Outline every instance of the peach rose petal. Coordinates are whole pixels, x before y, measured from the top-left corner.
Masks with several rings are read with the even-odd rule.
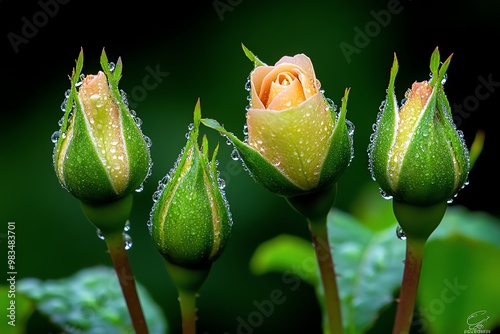
[[[121,130],[121,117],[119,109],[112,97],[105,74],[100,70],[97,75],[89,75],[84,79],[81,87],[78,93],[87,123],[89,129],[97,152],[106,168],[112,183],[117,193],[123,191],[127,186],[127,181],[129,177],[128,158],[122,131]]]
[[[299,77],[300,69],[296,66],[292,64],[283,64],[277,67],[272,67],[271,71],[268,72],[262,79],[260,87],[260,90],[257,89],[258,96],[264,105],[268,105],[270,102],[270,92],[272,83],[275,82],[278,77],[283,73],[287,73],[297,78]],[[252,76],[251,81],[255,84],[259,82],[257,77]]]
[[[267,105],[267,109],[274,110],[281,110],[289,108],[294,107],[305,101],[305,97],[302,88],[302,86],[298,79],[292,78],[291,82],[282,83],[282,84],[273,82],[271,86],[269,104]]]
[[[309,57],[303,54],[299,54],[292,57],[288,56],[282,57],[274,66],[280,66],[285,63],[294,65],[300,69],[299,80],[301,81],[304,88],[304,92],[306,99],[314,95],[319,88],[319,84],[317,82],[313,65]]]

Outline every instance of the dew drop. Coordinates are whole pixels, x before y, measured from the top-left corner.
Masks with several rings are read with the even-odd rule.
[[[383,189],[379,188],[380,193],[381,195],[384,199],[389,200],[393,198],[393,196],[386,193]]]
[[[60,131],[58,130],[56,131],[52,134],[51,139],[52,143],[55,143],[53,144],[57,143],[58,140],[60,135]]]
[[[130,231],[131,228],[130,221],[127,220],[125,224],[123,229],[125,233],[126,232]]]
[[[66,110],[67,99],[63,99],[65,100],[61,103],[60,108],[62,112],[65,112]]]
[[[104,240],[105,238],[100,229],[97,228],[96,233],[99,239]]]
[[[109,67],[111,72],[112,72],[114,71],[116,66],[114,62],[109,62]]]
[[[446,83],[448,76],[446,72],[443,78],[442,77],[441,84],[444,85]]]
[[[131,249],[133,242],[132,243],[132,238],[126,233],[123,234],[123,235],[125,243],[125,247],[124,245],[125,250],[127,250]]]
[[[145,136],[143,137],[146,143],[146,145],[148,148],[152,146],[152,140],[147,136]]]
[[[406,235],[403,230],[401,226],[399,224],[396,229],[396,236],[401,240],[406,240]]]
[[[143,191],[144,189],[144,185],[145,184],[141,183],[138,188],[135,189],[135,191],[139,193]]]
[[[251,89],[251,81],[250,77],[248,77],[245,85],[245,90],[250,91]]]
[[[232,160],[236,161],[239,160],[239,153],[236,148],[232,151],[231,156]]]

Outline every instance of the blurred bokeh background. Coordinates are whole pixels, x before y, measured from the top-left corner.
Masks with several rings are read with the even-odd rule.
[[[53,144],[50,139],[62,114],[59,106],[70,83],[68,79],[80,49],[84,50],[84,74],[92,74],[100,70],[99,57],[104,47],[110,61],[123,60],[123,76],[120,83],[143,122],[142,131],[152,139],[153,172],[141,193],[137,193],[131,219],[133,244],[129,256],[136,276],[163,309],[173,333],[180,332],[180,314],[176,291],[150,238],[146,224],[152,204],[151,196],[161,178],[168,173],[185,142],[185,137],[197,98],[201,99],[202,116],[216,119],[242,139],[248,93],[244,87],[253,65],[243,54],[241,42],[267,64],[273,64],[283,56],[304,53],[311,58],[326,95],[339,104],[346,87],[351,87],[347,117],[355,126],[355,158],[339,183],[338,210],[351,211],[354,198],[373,182],[369,175],[366,149],[380,103],[384,99],[394,52],[401,64],[395,87],[400,100],[414,81],[429,78],[429,59],[434,48],[439,47],[443,60],[453,53],[445,88],[457,125],[469,147],[479,130],[486,133],[484,149],[469,177],[470,183],[451,204],[500,216],[497,193],[500,186],[497,161],[499,139],[497,127],[500,84],[497,47],[500,36],[500,4],[487,0],[449,2],[404,0],[346,1],[310,0],[306,1],[222,0],[153,2],[55,0],[25,1],[2,0],[0,4],[1,48],[0,195],[0,233],[4,233],[7,221],[16,221],[18,277],[58,278],[69,276],[82,268],[111,263],[104,244],[83,214],[79,202],[59,185],[52,166]],[[287,291],[286,300],[254,333],[321,333],[320,314],[313,288],[305,284],[292,293],[277,275],[254,276],[249,269],[248,262],[255,248],[262,242],[284,232],[309,238],[306,223],[280,198],[259,187],[230,155],[232,148],[213,130],[202,128],[213,148],[220,141],[219,168],[226,182],[226,192],[234,219],[233,234],[224,255],[215,263],[198,300],[200,334],[236,333],[237,317],[245,317],[256,309],[252,302],[267,299],[275,287]],[[48,333],[51,329],[38,323],[39,333]],[[375,186],[372,196],[380,196]]]

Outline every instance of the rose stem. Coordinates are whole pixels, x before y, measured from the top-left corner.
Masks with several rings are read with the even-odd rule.
[[[192,291],[181,289],[179,289],[179,299],[181,311],[182,319],[182,334],[196,334],[196,294]]]
[[[421,270],[424,251],[425,241],[408,237],[406,238],[406,254],[404,270],[397,311],[393,330],[393,334],[408,334],[410,330],[417,293]]]
[[[313,221],[308,219],[309,228],[312,236],[312,240],[316,255],[317,260],[319,267],[325,295],[325,304],[328,320],[329,334],[339,334],[343,333],[340,303],[333,260],[328,239],[327,226],[327,216],[324,217]]]
[[[165,263],[170,276],[178,290],[182,321],[182,334],[196,334],[196,299],[199,295],[198,292],[205,281],[210,271],[211,265],[200,267],[185,267],[172,263],[167,260]]]
[[[125,242],[122,231],[119,233],[112,233],[104,235],[105,240],[119,281],[136,334],[148,334],[147,324],[145,320],[136,288],[135,281],[129,261],[127,252],[125,249]]]

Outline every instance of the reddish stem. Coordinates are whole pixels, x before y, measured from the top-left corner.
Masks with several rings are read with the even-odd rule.
[[[408,334],[410,331],[419,283],[423,257],[424,251],[425,241],[419,240],[414,240],[413,238],[407,237],[406,242],[406,254],[404,270],[401,288],[400,291],[399,302],[393,330],[393,334]]]
[[[123,233],[112,233],[114,234],[104,235],[107,246],[112,259],[113,263],[128,309],[136,334],[148,334],[147,326],[140,302],[137,291],[135,281],[129,261],[127,252],[125,249],[125,241],[123,237]]]

